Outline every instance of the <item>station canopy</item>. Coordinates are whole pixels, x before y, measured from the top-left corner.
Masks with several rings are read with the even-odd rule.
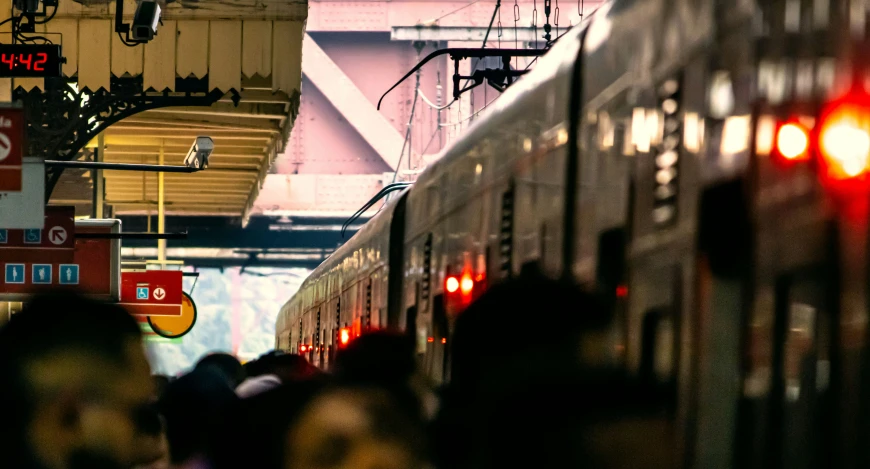
[[[105,148],[103,158],[107,162],[156,164],[162,147],[166,164],[181,165],[196,136],[211,136],[216,144],[207,170],[192,174],[165,173],[165,203],[167,214],[247,216],[276,155],[282,152],[298,111],[301,83],[301,49],[308,9],[307,0],[257,0],[243,1],[190,0],[162,2],[162,22],[153,41],[134,47],[125,46],[114,29],[115,0],[60,0],[57,13],[45,25],[38,25],[36,33],[61,44],[64,57],[63,74],[71,80],[70,86],[80,90],[110,89],[113,78],[141,78],[145,91],[183,94],[179,88],[187,81],[207,82],[208,90],[225,93],[222,99],[210,106],[181,106],[155,109],[136,114],[110,126],[104,133]],[[156,212],[158,174],[105,170],[106,202],[116,214]],[[52,195],[51,204],[90,204],[90,171],[66,170]],[[29,90],[45,87],[43,79],[0,79],[0,101],[15,88]],[[124,2],[125,23],[130,24],[137,6],[135,0]],[[0,0],[0,11],[11,11],[11,0]],[[0,36],[10,36],[9,23],[0,27]],[[87,148],[79,158],[87,158]],[[96,139],[87,146],[96,147]]]

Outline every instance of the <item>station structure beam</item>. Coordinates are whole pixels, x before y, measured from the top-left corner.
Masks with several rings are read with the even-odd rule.
[[[487,34],[488,27],[440,26],[420,26],[392,26],[391,31],[391,40],[396,41],[452,42],[453,41],[482,43]],[[501,31],[501,38],[497,37],[495,31],[490,30],[488,42],[494,42],[498,40],[507,43],[504,47],[511,47],[511,43],[516,41],[523,42],[532,42],[542,34],[542,28],[536,28],[525,27],[521,28],[503,27]]]
[[[303,43],[303,73],[355,129],[359,134],[394,171],[397,167],[404,143],[404,139],[383,114],[381,114],[352,81],[328,55],[316,43],[307,33]]]

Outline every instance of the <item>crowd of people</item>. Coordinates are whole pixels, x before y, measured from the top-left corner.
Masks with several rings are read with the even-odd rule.
[[[229,354],[215,352],[202,358],[190,372],[174,379],[151,375],[137,322],[121,308],[67,292],[35,297],[0,330],[0,401],[5,409],[0,420],[0,467],[31,469],[219,469],[226,468],[303,469],[372,469],[552,467],[651,468],[674,467],[671,432],[661,401],[642,383],[634,383],[616,370],[590,366],[594,332],[608,322],[594,298],[559,282],[525,277],[492,288],[454,320],[450,347],[450,381],[438,387],[429,384],[418,366],[415,342],[401,331],[370,331],[350,342],[326,372],[315,368],[299,355],[271,352],[245,365]]]

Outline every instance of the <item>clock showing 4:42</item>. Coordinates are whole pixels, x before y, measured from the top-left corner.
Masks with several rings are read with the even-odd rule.
[[[7,44],[0,44],[0,77],[61,77],[62,58],[60,54],[61,50],[60,46],[53,45]]]

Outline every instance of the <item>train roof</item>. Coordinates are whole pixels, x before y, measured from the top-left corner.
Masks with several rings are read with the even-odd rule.
[[[299,290],[303,290],[337,265],[342,262],[347,255],[357,249],[359,245],[370,241],[372,237],[383,235],[385,230],[388,232],[393,213],[399,200],[404,197],[411,187],[404,189],[388,199],[381,208],[369,221],[365,223],[353,237],[344,243],[338,248],[316,268],[309,275],[302,284]],[[288,304],[293,301],[292,297]]]
[[[535,90],[544,84],[559,80],[571,80],[571,74],[580,52],[583,33],[588,26],[590,20],[585,20],[576,26],[565,32],[548,52],[538,60],[537,65],[489,105],[472,124],[469,129],[443,150],[439,158],[422,172],[415,185],[426,182],[444,168],[450,166],[452,162],[464,156],[477,142],[497,128],[513,120],[517,114],[521,113]]]

